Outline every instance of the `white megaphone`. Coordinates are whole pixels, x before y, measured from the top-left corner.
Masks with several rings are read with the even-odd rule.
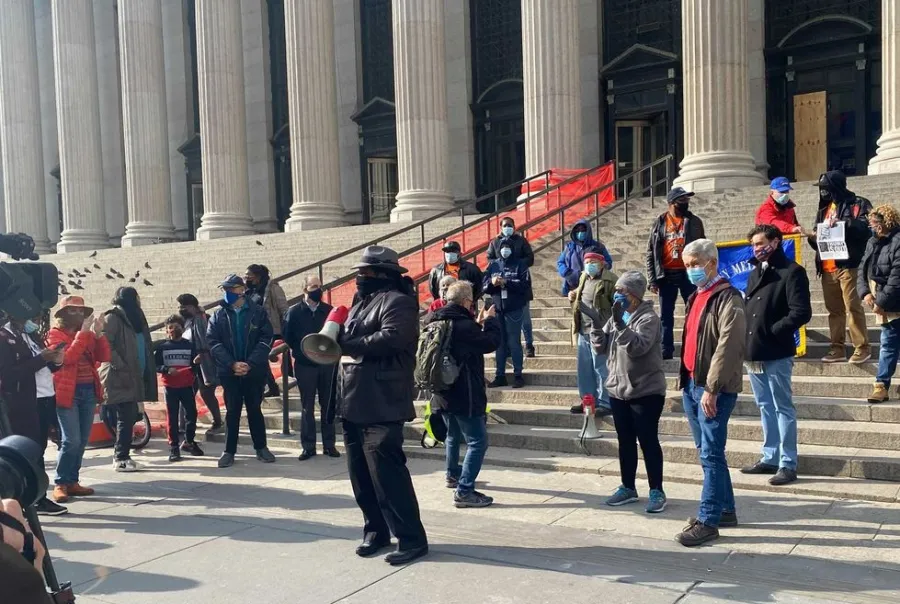
[[[306,357],[315,363],[325,365],[335,364],[340,360],[342,352],[337,340],[342,326],[347,319],[349,311],[344,305],[335,308],[330,312],[322,329],[318,333],[305,336],[301,342],[301,350]]]
[[[596,402],[593,395],[588,394],[583,397],[582,403],[583,413],[583,425],[579,437],[579,444],[586,455],[591,455],[591,452],[587,445],[587,441],[603,438],[596,426],[595,413],[595,408]]]

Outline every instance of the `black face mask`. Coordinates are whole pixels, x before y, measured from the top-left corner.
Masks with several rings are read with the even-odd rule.
[[[357,290],[361,297],[366,297],[384,288],[390,284],[391,280],[387,278],[372,277],[359,275],[356,279]]]
[[[320,302],[322,299],[323,293],[321,289],[315,289],[307,292],[307,297],[312,301],[316,303]]]
[[[820,188],[819,191],[820,202],[830,202],[834,199],[832,191],[824,188]]]
[[[680,202],[675,204],[674,203],[675,210],[677,215],[684,216],[689,210],[689,202]]]

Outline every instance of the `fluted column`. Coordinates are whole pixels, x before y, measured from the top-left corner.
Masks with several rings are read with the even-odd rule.
[[[57,101],[57,115],[64,228],[58,248],[60,253],[109,247],[105,223],[100,120],[92,4],[90,0],[53,0],[52,11],[54,66]]]
[[[720,2],[707,0],[682,0],[683,79],[684,99],[684,154],[676,184],[692,191],[710,191],[761,184],[764,180],[755,170],[755,161],[750,151],[749,134],[750,99],[749,92],[748,0]]]
[[[284,226],[286,231],[306,230],[344,225],[343,208],[341,202],[334,40],[334,15],[333,0],[286,0],[284,4],[287,48],[287,65],[293,199],[289,218]]]
[[[876,155],[871,161],[868,168],[868,174],[900,173],[900,74],[898,70],[900,66],[900,8],[895,0],[883,0],[882,9],[882,134],[878,141],[878,147]]]
[[[60,241],[60,212],[57,181],[50,173],[59,163],[58,147],[55,85],[54,81],[52,17],[51,0],[35,0],[35,21],[37,57],[40,85],[41,113],[41,127],[43,142],[43,173],[48,237],[52,245]]]
[[[199,240],[253,234],[254,230],[249,212],[249,192],[245,103],[241,5],[238,0],[196,0],[196,24],[199,100],[204,212],[197,234]]]
[[[45,198],[39,83],[33,0],[0,0],[0,105],[0,145],[2,149],[3,191],[5,203],[6,228],[10,231],[27,233],[33,237],[37,254],[50,252],[47,230]]]
[[[417,220],[452,207],[453,202],[449,187],[449,139],[445,63],[443,0],[394,0],[392,5],[396,124],[399,182],[399,191],[396,205],[391,214],[391,222]]]
[[[579,40],[579,0],[574,0],[522,0],[522,27],[526,174],[530,175],[552,168],[581,168],[583,154],[582,139],[582,109]]]
[[[174,240],[170,194],[166,99],[161,0],[118,0],[122,100],[126,173],[126,197],[128,201],[128,221],[122,241],[123,248]]]

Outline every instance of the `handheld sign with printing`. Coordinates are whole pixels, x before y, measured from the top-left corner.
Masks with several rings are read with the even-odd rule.
[[[845,235],[845,223],[839,220],[832,228],[826,223],[821,223],[817,225],[817,245],[821,260],[845,260],[849,259],[849,252],[846,244]]]

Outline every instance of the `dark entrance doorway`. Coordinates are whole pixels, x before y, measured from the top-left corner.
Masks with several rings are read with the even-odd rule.
[[[646,120],[618,120],[615,124],[615,147],[616,177],[631,176],[620,183],[617,194],[621,199],[636,190],[642,191],[650,186],[651,180],[649,172],[638,174],[640,170],[668,152],[668,135],[666,119],[667,114],[663,113]],[[659,180],[659,173],[654,178]]]
[[[489,89],[474,106],[476,129],[476,193],[479,197],[526,178],[525,151],[524,106],[521,81],[507,81]],[[504,207],[515,202],[520,191],[510,189],[500,194],[497,200],[499,206]],[[480,211],[493,211],[495,202],[491,200],[483,202]]]

